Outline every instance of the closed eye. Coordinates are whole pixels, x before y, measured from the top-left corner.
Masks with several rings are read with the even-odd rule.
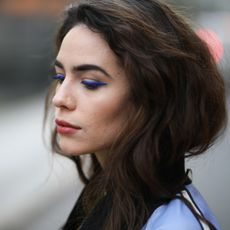
[[[53,79],[60,81],[58,82],[61,83],[64,81],[65,77],[65,75],[63,74],[57,73],[59,74],[55,74],[53,77]]]
[[[81,83],[82,84],[86,87],[85,88],[89,89],[90,90],[95,90],[100,87],[103,86],[107,85],[107,83],[95,80],[89,79],[84,79],[86,80],[82,80]]]

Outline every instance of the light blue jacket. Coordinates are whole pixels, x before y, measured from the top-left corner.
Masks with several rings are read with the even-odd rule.
[[[184,202],[179,199],[175,199],[170,202],[157,208],[153,213],[148,220],[146,224],[141,230],[204,230],[209,229],[208,227],[194,216],[190,209],[186,206]],[[199,213],[203,214],[203,216],[207,219],[219,230],[221,229],[214,215],[210,209],[202,196],[194,186],[191,184],[185,187],[187,191],[185,195],[189,195],[188,199]]]

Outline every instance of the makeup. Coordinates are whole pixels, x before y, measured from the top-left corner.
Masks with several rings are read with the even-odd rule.
[[[60,134],[73,134],[82,129],[80,128],[82,127],[75,126],[65,121],[56,119],[55,122],[57,126],[56,125],[57,131]]]
[[[107,85],[107,83],[91,79],[84,79],[86,80],[82,80],[81,83],[88,89],[94,90],[101,86],[103,86]]]
[[[54,74],[53,79],[59,79],[64,80],[65,77],[64,74],[61,74],[59,73],[55,75]]]
[[[60,84],[64,81],[65,77],[65,75],[63,74],[58,73],[58,74],[53,75],[52,77],[53,79],[58,81]]]

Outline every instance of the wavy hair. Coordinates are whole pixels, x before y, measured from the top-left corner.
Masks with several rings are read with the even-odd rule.
[[[112,201],[111,208],[104,224],[104,230],[119,230],[125,224],[128,230],[139,230],[147,220],[151,213],[149,206],[149,201],[152,197],[167,200],[175,198],[177,193],[181,191],[189,179],[184,166],[185,158],[201,154],[212,145],[226,124],[225,92],[223,79],[207,46],[196,34],[183,17],[169,6],[156,0],[84,0],[78,1],[66,10],[64,19],[57,35],[56,45],[58,51],[66,34],[75,26],[79,24],[84,24],[93,31],[101,34],[117,57],[124,70],[130,83],[131,99],[135,108],[120,133],[115,139],[108,155],[108,162],[103,171],[94,155],[91,154],[93,160],[91,165],[92,171],[91,175],[86,175],[82,169],[81,156],[72,157],[75,161],[81,177],[87,188],[84,200],[89,203],[97,199],[105,189],[112,193]],[[54,151],[62,152],[58,145],[56,130],[53,130],[52,145]],[[52,96],[54,87],[53,86],[47,98],[46,108],[50,107],[49,103]],[[210,228],[214,229],[211,223],[207,222]]]

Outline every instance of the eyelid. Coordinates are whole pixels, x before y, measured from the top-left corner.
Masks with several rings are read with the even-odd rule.
[[[54,75],[53,78],[53,79],[57,79],[64,80],[65,79],[65,75],[60,73],[58,73]]]
[[[81,83],[86,84],[92,85],[99,86],[107,85],[107,83],[101,81],[90,79],[85,79],[81,81]]]

